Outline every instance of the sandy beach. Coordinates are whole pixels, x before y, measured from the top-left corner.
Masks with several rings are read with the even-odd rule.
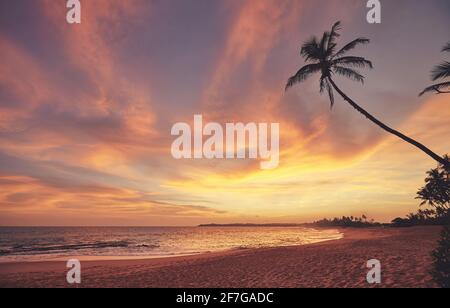
[[[435,248],[441,227],[415,227],[406,229],[390,228],[356,229],[342,229],[344,239],[302,246],[242,250],[180,257],[139,260],[89,261],[82,261],[82,283],[80,287],[172,287],[189,288],[217,287],[232,288],[252,288],[281,287],[285,288],[308,287],[373,287],[366,282],[366,262],[370,259],[379,259],[382,264],[382,283],[379,287],[436,287],[429,273],[431,266],[430,252]],[[0,287],[73,287],[66,283],[66,262],[31,262],[29,263],[10,263],[0,264]]]

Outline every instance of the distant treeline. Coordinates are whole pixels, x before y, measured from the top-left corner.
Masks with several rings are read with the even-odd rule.
[[[382,223],[376,222],[372,219],[370,219],[364,215],[360,216],[362,217],[358,217],[350,216],[348,217],[344,216],[340,218],[328,219],[323,219],[315,222],[312,224],[321,227],[350,227],[361,228],[374,227],[378,227],[383,225]]]
[[[350,216],[345,216],[338,218],[329,219],[325,218],[311,223],[303,223],[301,224],[289,223],[252,224],[249,223],[245,224],[241,223],[227,224],[203,224],[198,227],[349,227],[358,228],[381,227],[381,226],[388,227],[407,227],[429,225],[444,225],[448,223],[448,216],[444,215],[436,215],[436,212],[432,210],[420,210],[416,213],[412,213],[403,218],[396,218],[390,223],[383,223],[377,222],[373,219],[370,219],[364,215],[360,217]]]
[[[355,228],[369,227],[382,226],[383,224],[376,222],[372,219],[368,219],[364,214],[360,217],[348,216],[350,217],[343,216],[342,218],[326,219],[321,220],[310,223],[294,224],[296,223],[282,223],[260,224],[237,224],[239,223],[231,224],[203,224],[198,227],[357,227]]]
[[[304,224],[284,223],[280,223],[260,224],[252,224],[248,223],[244,224],[240,223],[235,223],[233,224],[202,224],[198,226],[201,227],[299,227],[307,225],[308,224]]]

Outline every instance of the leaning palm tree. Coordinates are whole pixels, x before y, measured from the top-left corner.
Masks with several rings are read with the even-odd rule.
[[[450,62],[445,61],[433,69],[432,74],[432,80],[435,81],[442,79],[446,79],[446,78],[450,77]],[[418,95],[421,96],[426,93],[430,92],[434,92],[438,94],[446,94],[450,93],[450,81],[445,81],[428,87]],[[442,50],[442,52],[450,52],[450,41]]]
[[[438,162],[449,168],[449,163],[440,156],[422,144],[387,126],[369,113],[350,98],[337,86],[332,77],[337,76],[343,76],[358,82],[364,83],[364,76],[359,73],[355,68],[374,68],[371,62],[362,57],[350,56],[346,54],[357,46],[363,44],[367,44],[371,41],[366,38],[357,38],[340,49],[337,49],[336,39],[340,36],[341,23],[337,22],[333,26],[330,32],[325,32],[320,40],[316,37],[313,37],[304,43],[300,53],[306,62],[312,62],[303,67],[293,76],[287,81],[286,90],[298,83],[302,82],[315,73],[320,73],[320,93],[326,92],[328,93],[332,108],[335,101],[333,89],[349,104],[368,119],[386,131],[417,147]]]

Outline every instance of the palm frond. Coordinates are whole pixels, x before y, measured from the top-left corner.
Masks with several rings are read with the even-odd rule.
[[[330,33],[328,32],[324,32],[319,46],[321,54],[321,59],[325,59],[327,55],[327,47],[330,35]]]
[[[285,89],[287,90],[294,85],[303,81],[306,79],[314,73],[318,72],[321,70],[321,66],[318,64],[310,64],[301,68],[294,76],[290,77],[288,81]]]
[[[362,75],[357,71],[349,68],[338,66],[334,66],[333,69],[334,72],[339,75],[346,77],[355,81],[360,82],[364,84],[364,76]]]
[[[450,77],[450,62],[448,62],[446,61],[439,65],[435,67],[435,68],[432,72],[432,80],[435,81],[439,79]]]
[[[330,102],[330,108],[332,109],[334,105],[335,101],[334,96],[333,89],[327,77],[325,80],[326,91],[327,90],[329,96]]]
[[[341,22],[339,21],[333,25],[330,33],[328,38],[327,49],[327,56],[331,56],[333,54],[336,47],[337,46],[336,41],[337,38],[340,37],[339,31],[341,30]]]
[[[322,75],[320,79],[320,93],[323,93],[326,87],[325,83],[326,77]]]
[[[419,95],[420,96],[424,95],[424,94],[429,92],[444,93],[450,93],[450,91],[445,91],[446,89],[450,89],[450,82],[443,82],[445,83],[436,84],[428,87],[423,90]]]
[[[327,77],[323,76],[321,76],[320,81],[320,93],[322,93],[326,90],[328,94],[330,100],[331,108],[333,108],[335,100],[334,99],[334,95],[332,87]]]
[[[302,46],[300,53],[305,59],[305,61],[313,60],[318,61],[322,60],[321,59],[322,53],[320,49],[319,43],[317,37],[312,37],[311,39],[305,42]]]
[[[449,41],[446,46],[443,46],[445,47],[441,50],[444,52],[450,52],[450,43]]]
[[[343,55],[349,51],[355,48],[357,45],[362,44],[366,44],[370,43],[370,40],[366,38],[359,38],[357,39],[356,39],[346,45],[333,56],[333,58],[339,57]]]
[[[337,64],[345,66],[355,67],[364,68],[368,67],[372,69],[373,67],[372,62],[365,59],[366,58],[361,57],[347,56],[348,57],[343,57],[333,60],[332,63],[333,65],[337,65]]]

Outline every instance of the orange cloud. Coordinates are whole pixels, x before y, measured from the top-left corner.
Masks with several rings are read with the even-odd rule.
[[[179,37],[177,27],[159,25],[172,35],[160,34],[154,39],[148,28],[155,17],[153,11],[168,13],[168,3],[158,10],[159,2],[106,0],[84,1],[82,25],[65,24],[66,5],[49,0],[41,0],[37,6],[42,11],[31,38],[39,32],[38,38],[49,36],[38,46],[24,43],[22,38],[2,31],[0,38],[0,185],[7,188],[0,193],[0,224],[16,221],[32,224],[34,218],[41,224],[58,222],[70,224],[191,224],[208,220],[272,220],[289,221],[311,217],[368,212],[383,218],[402,213],[417,206],[413,199],[415,188],[421,185],[424,171],[434,164],[422,154],[384,133],[339,99],[331,112],[326,97],[319,96],[317,80],[313,79],[287,93],[283,92],[285,80],[303,63],[297,52],[301,41],[328,28],[336,18],[344,19],[348,35],[362,35],[364,26],[359,25],[352,13],[361,7],[359,1],[349,1],[347,6],[332,1],[317,14],[315,2],[303,1],[254,0],[220,3],[218,10],[227,16],[217,21],[217,33],[208,30],[195,37]],[[229,122],[279,122],[281,129],[281,149],[280,168],[261,172],[258,161],[175,161],[170,155],[170,118],[184,117],[190,121],[194,113],[202,113],[206,121]],[[342,86],[356,99],[385,118],[392,117],[402,130],[442,153],[446,151],[449,128],[445,97],[433,97],[423,104],[410,104],[411,97],[402,92],[394,95],[384,84],[386,67],[380,66],[380,71],[374,71],[375,79],[364,88]],[[197,50],[198,41],[205,45],[223,46],[222,50],[200,50],[209,66],[204,70],[190,64],[179,70],[175,63],[195,62],[185,50]],[[206,13],[195,10],[185,12],[177,8],[173,16],[180,14],[189,22],[195,18],[201,29]],[[199,103],[167,102],[165,91],[176,91],[175,97],[199,98]],[[183,87],[172,83],[172,76],[160,76],[165,73],[182,75]],[[382,107],[397,106],[396,115],[387,114]],[[171,83],[159,90],[161,79]],[[202,80],[191,87],[193,76]],[[148,54],[148,62],[140,64]],[[145,55],[133,59],[140,52]]]

